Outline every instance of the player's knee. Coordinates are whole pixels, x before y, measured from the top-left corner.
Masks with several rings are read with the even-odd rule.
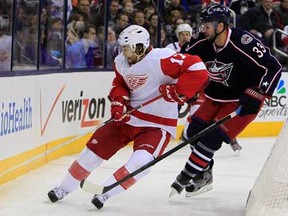
[[[104,160],[100,157],[98,156],[88,148],[87,147],[82,150],[82,151],[79,155],[77,159],[78,162],[82,167],[91,172],[94,169],[100,165]]]
[[[206,126],[198,121],[193,119],[193,121],[191,118],[191,121],[187,129],[187,137],[189,138],[198,133],[204,129],[206,128]]]
[[[130,173],[136,170],[150,162],[154,159],[153,155],[150,153],[144,150],[136,150],[131,156],[125,166],[129,171]],[[146,170],[142,173],[145,174],[146,174],[150,171]]]
[[[191,144],[194,146],[199,142],[203,145],[212,150],[212,151],[216,151],[220,149],[222,145],[222,143],[225,139],[220,129],[215,129],[201,137],[193,143]],[[188,138],[189,138],[203,130],[208,126],[201,122],[193,119],[193,120],[190,124],[187,131]]]
[[[211,149],[214,151],[216,151],[220,149],[224,140],[223,141],[223,137],[220,133],[218,129],[212,131],[206,135],[200,138],[199,140],[202,144]]]

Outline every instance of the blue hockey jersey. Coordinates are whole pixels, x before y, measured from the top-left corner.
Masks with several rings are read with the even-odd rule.
[[[228,28],[228,32],[226,41],[224,47],[216,47],[215,44],[208,41],[203,33],[197,33],[193,35],[189,43],[186,44],[182,47],[181,52],[199,56],[205,64],[209,72],[209,83],[204,92],[206,96],[215,101],[226,102],[237,102],[239,98],[248,87],[257,86],[263,90],[267,97],[271,97],[281,76],[282,66],[278,61],[271,53],[269,48],[264,46],[261,42],[248,32],[234,28]]]

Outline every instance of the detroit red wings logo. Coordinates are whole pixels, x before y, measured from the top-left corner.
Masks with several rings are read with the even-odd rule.
[[[148,80],[148,76],[145,74],[143,75],[129,75],[125,77],[125,80],[128,86],[131,90],[135,90],[146,84],[147,78]]]
[[[227,86],[229,86],[227,82],[230,76],[231,72],[233,68],[233,63],[229,63],[227,64],[220,62],[215,59],[213,62],[206,62],[206,66],[208,70],[209,79],[213,80],[215,82],[219,82]]]

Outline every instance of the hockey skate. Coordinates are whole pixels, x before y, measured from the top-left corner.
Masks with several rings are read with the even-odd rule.
[[[174,194],[179,193],[177,194],[181,194],[181,193],[186,186],[188,185],[191,180],[192,179],[183,172],[181,172],[176,178],[176,180],[172,183],[171,187],[171,191],[169,195],[169,198],[171,198]]]
[[[48,196],[51,202],[53,202],[53,203],[58,201],[62,199],[70,193],[66,191],[65,192],[64,188],[63,188],[59,186],[48,192]]]
[[[213,177],[212,172],[212,168],[209,168],[208,170],[195,176],[189,183],[185,188],[186,193],[185,196],[186,197],[188,198],[191,197],[204,193],[211,190],[212,189]]]
[[[239,144],[237,140],[238,139],[232,139],[230,143],[229,143],[231,147],[234,152],[238,151],[239,152],[242,148]]]
[[[104,203],[108,198],[108,196],[104,194],[100,195],[94,195],[94,196],[91,201],[94,206],[95,206],[99,211],[102,207],[103,209]]]

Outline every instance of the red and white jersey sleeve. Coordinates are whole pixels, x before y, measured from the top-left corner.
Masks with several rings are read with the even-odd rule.
[[[179,54],[168,48],[164,48],[160,49],[153,49],[139,62],[133,65],[129,65],[125,57],[121,54],[115,58],[115,73],[118,81],[113,81],[114,88],[122,89],[128,89],[131,100],[130,103],[132,107],[139,105],[159,95],[159,86],[163,84],[176,84],[179,88],[181,94],[189,96],[196,93],[198,86],[202,86],[206,82],[208,77],[205,65],[198,57],[196,57],[184,54]],[[162,98],[132,113],[131,119],[126,123],[133,126],[150,127],[161,128],[169,132],[175,138],[178,115],[178,103],[167,102]]]
[[[180,53],[177,53],[165,59],[161,59],[161,67],[164,74],[170,76],[174,78],[178,78],[176,85],[178,94],[187,96],[187,98],[191,98],[200,90],[201,90],[208,80],[208,73],[205,65],[199,57],[195,55],[184,54]]]

